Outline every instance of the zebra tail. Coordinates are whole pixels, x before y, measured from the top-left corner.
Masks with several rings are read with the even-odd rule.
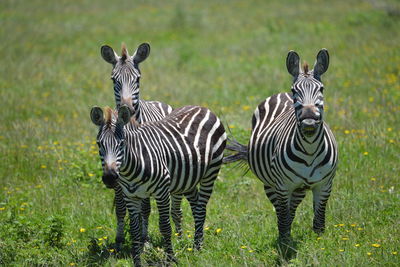
[[[248,147],[239,143],[236,139],[228,137],[227,142],[225,149],[231,151],[235,152],[237,153],[233,154],[223,157],[223,164],[227,164],[242,160],[243,161],[248,161]]]

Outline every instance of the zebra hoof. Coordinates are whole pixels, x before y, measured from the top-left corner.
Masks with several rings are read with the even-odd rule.
[[[122,249],[123,243],[121,242],[117,242],[115,245],[115,249],[117,253],[121,251]]]
[[[320,235],[324,233],[325,229],[324,227],[316,228],[318,227],[313,227],[313,231],[317,234]]]

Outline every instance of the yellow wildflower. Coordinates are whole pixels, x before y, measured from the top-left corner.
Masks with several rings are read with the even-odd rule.
[[[5,210],[5,207],[1,207],[0,210],[1,211]]]
[[[89,178],[90,177],[94,176],[94,174],[92,173],[88,173]]]
[[[220,228],[216,229],[216,233],[219,234],[222,230],[223,229]]]
[[[372,244],[372,246],[376,248],[382,247],[381,246],[381,245],[376,243]]]
[[[248,247],[244,245],[243,246],[242,244],[241,249],[246,249]]]
[[[358,244],[355,244],[355,247],[360,247],[360,244],[356,243]]]
[[[362,228],[361,227],[357,228],[357,230],[361,231],[365,229]]]
[[[252,253],[254,252],[254,250],[250,250],[247,252]]]
[[[116,250],[113,249],[109,249],[109,252],[112,253]]]
[[[349,130],[345,130],[344,133],[346,134],[350,134],[350,131]]]
[[[319,248],[322,250],[325,250],[324,246],[323,248]]]
[[[399,253],[397,251],[393,251],[392,253],[393,255],[397,255]]]
[[[366,150],[366,152],[363,152],[363,155],[367,156],[369,154]]]
[[[342,240],[349,240],[349,238],[347,237],[342,237]]]
[[[48,166],[44,165],[39,166],[44,169],[47,168],[47,167]]]
[[[187,251],[193,251],[193,248],[187,248]]]
[[[376,181],[376,179],[377,178],[373,177],[369,180],[374,181]]]
[[[340,252],[344,252],[344,249],[339,249]]]
[[[79,232],[80,231],[82,233],[86,231],[86,229],[84,228],[80,228]]]
[[[370,256],[373,254],[371,252],[367,252],[367,255]]]

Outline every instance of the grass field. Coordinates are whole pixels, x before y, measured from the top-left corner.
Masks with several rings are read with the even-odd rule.
[[[124,41],[131,53],[143,41],[151,44],[151,55],[142,65],[141,93],[142,99],[161,100],[175,107],[191,104],[207,106],[219,115],[239,141],[248,143],[252,112],[261,101],[272,94],[290,90],[291,80],[284,63],[288,50],[296,50],[304,60],[313,63],[317,52],[324,46],[330,51],[331,59],[329,70],[323,77],[325,91],[326,120],[334,131],[340,148],[340,161],[327,211],[327,230],[319,239],[312,231],[312,206],[310,193],[299,207],[293,226],[297,255],[289,261],[282,260],[277,252],[276,241],[278,235],[274,210],[264,194],[261,182],[250,172],[243,176],[243,170],[227,165],[222,170],[208,208],[204,249],[199,252],[191,250],[193,226],[188,204],[184,201],[184,236],[180,239],[173,237],[174,248],[180,266],[270,266],[276,264],[296,266],[400,266],[399,200],[400,156],[400,6],[398,1],[328,1],[226,1],[41,1],[4,0],[0,2],[0,96],[1,100],[0,135],[0,266],[130,266],[128,244],[121,255],[115,256],[111,249],[115,236],[115,220],[112,208],[113,191],[107,190],[101,181],[101,167],[95,142],[97,128],[90,122],[89,111],[92,106],[114,106],[112,83],[110,79],[111,66],[101,59],[100,46],[107,43],[118,51]],[[154,204],[150,228],[153,247],[147,249],[142,258],[150,264],[159,264],[163,257],[157,223],[158,217]]]

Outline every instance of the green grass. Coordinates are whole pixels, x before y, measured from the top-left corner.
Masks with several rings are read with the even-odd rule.
[[[120,43],[125,41],[131,53],[142,41],[151,43],[151,55],[142,65],[142,98],[163,101],[175,107],[191,104],[208,106],[229,125],[234,136],[245,144],[249,139],[252,110],[265,98],[275,93],[289,91],[291,79],[284,66],[288,49],[296,50],[304,60],[313,63],[319,48],[326,47],[331,54],[331,64],[323,79],[325,87],[326,120],[334,131],[340,148],[340,161],[327,211],[327,230],[320,240],[311,230],[312,208],[310,193],[299,207],[293,226],[293,237],[296,242],[297,256],[287,262],[280,258],[276,246],[277,230],[275,213],[263,192],[262,183],[250,172],[242,176],[243,171],[233,166],[224,166],[209,204],[204,249],[199,252],[187,250],[192,244],[193,223],[187,202],[183,204],[185,232],[183,239],[173,238],[173,245],[181,266],[267,266],[278,264],[297,266],[369,266],[373,265],[400,266],[399,218],[400,100],[400,34],[400,7],[397,1],[291,1],[135,1],[30,1],[6,0],[0,2],[0,96],[1,100],[0,140],[0,265],[62,265],[87,265],[130,266],[126,253],[117,258],[109,253],[115,234],[115,220],[112,208],[113,193],[101,183],[101,168],[95,145],[96,127],[90,122],[89,111],[92,106],[115,106],[110,75],[111,67],[100,57],[100,46],[107,43],[119,51]],[[157,212],[153,204],[150,232],[155,247],[146,249],[143,258],[149,263],[160,262],[164,254],[159,250],[160,236],[157,225]]]

